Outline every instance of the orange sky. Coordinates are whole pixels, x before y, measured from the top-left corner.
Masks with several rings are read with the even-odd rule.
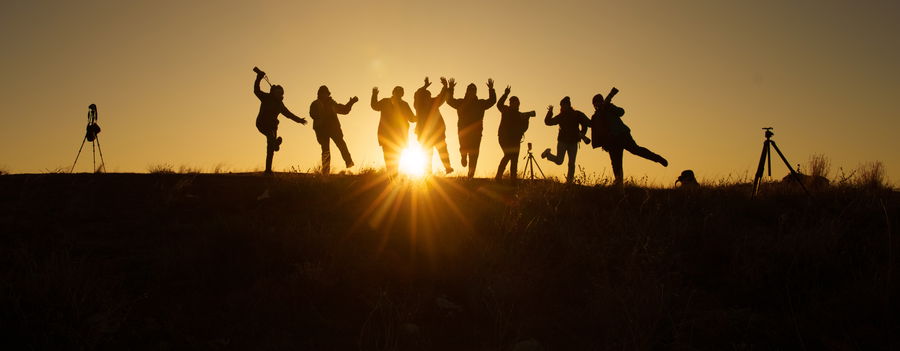
[[[524,138],[537,148],[554,147],[557,129],[540,123],[546,106],[569,94],[575,108],[591,115],[590,96],[616,86],[622,91],[616,99],[637,142],[669,158],[669,168],[625,154],[625,174],[668,186],[682,169],[693,169],[701,179],[752,176],[763,139],[760,127],[774,126],[778,143],[793,164],[805,163],[811,154],[824,154],[831,159],[835,173],[867,161],[882,160],[892,181],[900,178],[897,99],[900,91],[900,1],[734,2],[708,1],[660,2],[590,1],[337,2],[117,1],[14,1],[0,3],[4,76],[1,98],[5,128],[0,133],[0,167],[12,172],[37,172],[70,167],[82,138],[88,104],[99,105],[102,147],[110,172],[146,172],[149,165],[165,163],[210,169],[219,163],[237,172],[263,168],[265,141],[254,125],[259,102],[252,94],[253,65],[268,71],[271,82],[285,86],[285,105],[304,117],[319,85],[327,84],[339,103],[355,95],[362,100],[342,122],[348,145],[358,165],[383,167],[375,133],[379,115],[367,106],[372,86],[380,86],[384,98],[395,84],[406,88],[408,103],[424,77],[456,77],[462,88],[471,81],[479,85],[479,97],[488,96],[484,81],[494,78],[500,95],[507,84],[522,101],[522,109],[539,111]],[[320,153],[311,126],[301,126],[284,119],[278,132],[286,141],[275,159],[275,170],[317,167]],[[492,176],[501,155],[496,135],[500,114],[494,107],[487,112],[478,176]],[[588,173],[610,175],[607,153],[582,146],[578,160]],[[443,106],[453,166],[460,171],[455,109]],[[560,177],[566,168],[542,161],[543,170]],[[78,171],[89,171],[89,163],[80,160]],[[774,173],[784,175],[787,169],[777,164]],[[336,159],[332,169],[341,171],[343,163]]]

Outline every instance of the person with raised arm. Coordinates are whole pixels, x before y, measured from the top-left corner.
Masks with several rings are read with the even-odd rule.
[[[614,86],[605,98],[600,94],[596,94],[592,100],[595,110],[591,120],[593,136],[593,148],[601,147],[609,153],[616,185],[622,186],[623,182],[623,169],[622,165],[623,151],[626,150],[635,155],[659,163],[667,168],[669,162],[663,157],[637,144],[631,135],[631,130],[622,120],[624,109],[612,103],[612,98],[620,91]]]
[[[378,127],[378,141],[383,150],[384,157],[387,174],[391,177],[396,176],[398,172],[399,158],[401,152],[405,146],[408,136],[410,122],[415,122],[416,118],[407,102],[403,101],[404,89],[397,85],[393,90],[391,97],[379,100],[378,97],[379,89],[375,86],[372,91],[371,104],[372,109],[376,111],[380,111],[380,119]]]
[[[257,129],[266,137],[267,145],[266,149],[265,174],[272,174],[272,163],[274,152],[279,151],[283,140],[281,137],[277,136],[277,131],[279,122],[277,118],[280,114],[296,122],[304,125],[307,123],[305,119],[297,116],[287,109],[283,102],[284,94],[284,89],[279,85],[271,85],[269,93],[263,92],[260,88],[260,83],[267,74],[254,66],[254,71],[257,75],[253,87],[254,94],[260,101],[260,106],[256,122]]]
[[[351,111],[352,107],[359,99],[355,96],[351,98],[346,104],[339,104],[333,99],[327,86],[323,85],[318,90],[317,95],[317,99],[311,103],[309,112],[310,116],[313,120],[313,128],[315,132],[317,140],[321,148],[322,166],[321,170],[323,174],[329,174],[331,162],[330,145],[332,139],[342,155],[346,168],[354,167],[354,163],[343,136],[341,126],[337,114],[346,115]]]
[[[439,155],[445,169],[446,174],[452,173],[453,169],[450,163],[449,154],[446,141],[446,125],[438,108],[447,100],[448,82],[444,77],[440,77],[442,88],[436,97],[432,97],[428,88],[431,83],[427,76],[424,81],[424,85],[417,90],[414,95],[414,104],[417,120],[415,130],[418,140],[424,150],[426,159],[426,173],[430,174],[432,170],[433,149],[437,149]]]
[[[536,116],[536,111],[519,112],[520,102],[517,96],[512,96],[509,100],[510,104],[506,105],[505,103],[512,88],[508,85],[497,103],[497,107],[501,114],[501,119],[498,131],[498,140],[504,155],[498,167],[495,179],[500,181],[508,163],[510,164],[510,178],[514,183],[517,179],[517,166],[522,138],[529,126],[529,119]]]
[[[585,114],[572,108],[570,98],[567,96],[560,101],[560,113],[553,117],[553,105],[549,106],[544,121],[547,126],[559,125],[559,129],[557,141],[557,153],[553,155],[548,147],[540,156],[558,165],[562,164],[567,154],[568,156],[568,168],[566,178],[566,183],[571,183],[573,180],[579,141],[584,141],[587,145],[590,141],[586,134],[590,121]]]
[[[489,99],[477,99],[477,87],[473,84],[468,84],[465,96],[461,99],[454,98],[455,81],[451,79],[452,83],[449,84],[449,96],[447,102],[451,107],[457,110],[458,118],[457,124],[458,128],[461,158],[461,163],[463,167],[468,167],[468,177],[473,178],[476,170],[483,129],[484,112],[495,104],[496,100],[496,96],[493,79],[488,79],[487,86],[489,89]]]

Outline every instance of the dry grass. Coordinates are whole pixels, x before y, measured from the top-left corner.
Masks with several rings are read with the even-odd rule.
[[[148,173],[153,174],[174,174],[176,173],[173,165],[168,163],[158,163],[156,164],[152,164],[148,166]]]
[[[863,163],[857,169],[854,184],[860,188],[869,189],[879,189],[892,188],[887,182],[887,179],[885,173],[885,169],[882,162],[878,161]]]
[[[809,159],[807,163],[807,167],[804,173],[809,176],[815,177],[819,177],[829,179],[831,171],[831,162],[825,155],[821,154],[813,154]]]

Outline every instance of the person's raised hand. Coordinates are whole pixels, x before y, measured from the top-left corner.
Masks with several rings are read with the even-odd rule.
[[[378,87],[373,87],[372,91],[373,95],[377,95],[379,92],[379,91]]]
[[[353,96],[350,100],[350,104],[354,104],[355,103],[359,100],[357,96]]]
[[[424,87],[426,88],[430,86],[431,84],[431,82],[430,82],[428,77],[425,77],[424,82]]]
[[[448,85],[447,79],[444,77],[440,77],[440,80],[443,87],[447,87]]]
[[[301,119],[300,117],[299,122],[302,125],[306,125],[308,123],[306,119],[302,118]]]
[[[511,86],[508,85],[505,89],[504,92],[504,94],[509,94],[511,90]]]
[[[493,89],[494,85],[494,80],[489,78],[487,82],[487,86],[489,89]]]
[[[456,85],[456,82],[454,78],[449,78],[448,82],[449,88],[453,89]]]
[[[552,114],[554,106],[553,105],[549,105],[548,108],[548,112],[550,112]]]

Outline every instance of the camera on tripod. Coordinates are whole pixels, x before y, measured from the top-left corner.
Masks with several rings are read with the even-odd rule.
[[[101,129],[97,123],[98,116],[96,104],[89,105],[88,120],[87,122],[85,139],[88,141],[93,142],[97,137],[101,130]]]
[[[85,134],[81,145],[71,168],[70,173],[73,172],[84,146],[85,142],[91,142],[93,158],[93,169],[95,173],[97,173],[105,171],[105,163],[100,145],[98,133],[99,134],[101,130],[97,122],[98,118],[98,112],[96,104],[90,104],[87,116],[87,125],[85,129]],[[100,167],[98,169],[96,162],[96,155],[98,151],[101,159]]]

